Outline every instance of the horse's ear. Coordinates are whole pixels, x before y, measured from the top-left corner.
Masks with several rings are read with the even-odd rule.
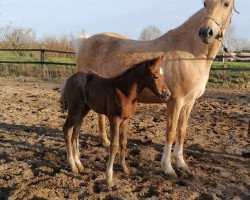
[[[160,67],[160,63],[161,63],[164,57],[163,55],[161,56],[160,56],[151,60],[149,68],[152,72],[156,72],[159,67]]]

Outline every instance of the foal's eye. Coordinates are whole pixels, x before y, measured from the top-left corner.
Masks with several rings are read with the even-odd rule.
[[[229,5],[229,3],[227,2],[223,5],[226,7],[230,6]]]

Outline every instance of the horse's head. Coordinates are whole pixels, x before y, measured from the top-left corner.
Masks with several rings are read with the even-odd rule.
[[[205,14],[204,21],[200,29],[199,30],[199,35],[201,39],[204,43],[208,44],[213,43],[214,39],[223,37],[224,33],[226,29],[229,25],[231,21],[231,15],[234,8],[234,0],[205,0],[204,2],[205,10]]]
[[[166,84],[165,79],[161,65],[163,58],[163,56],[153,59],[148,61],[146,66],[149,70],[148,71],[150,72],[145,74],[147,75],[143,78],[146,82],[145,86],[147,87],[159,97],[164,100],[168,100],[171,94],[171,93]]]

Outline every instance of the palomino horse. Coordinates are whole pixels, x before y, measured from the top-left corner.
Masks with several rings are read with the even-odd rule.
[[[171,92],[171,97],[167,103],[167,117],[166,140],[164,151],[161,162],[164,172],[169,175],[176,175],[171,163],[171,151],[174,140],[175,142],[173,154],[177,167],[181,169],[189,169],[183,158],[183,145],[186,134],[187,124],[189,116],[196,99],[200,97],[204,92],[208,80],[210,68],[215,57],[221,46],[221,40],[227,27],[228,27],[231,21],[231,17],[234,7],[234,0],[204,0],[204,7],[197,12],[179,27],[168,32],[162,36],[154,40],[148,41],[138,41],[132,40],[120,35],[112,33],[101,34],[95,35],[87,39],[82,40],[80,47],[77,52],[77,65],[79,71],[90,69],[95,71],[101,75],[107,77],[117,74],[132,64],[141,60],[159,55],[164,55],[165,59],[163,69],[165,75],[165,79]],[[143,102],[159,102],[158,98],[146,89],[140,95],[139,100]],[[106,144],[108,142],[106,134],[104,124],[100,124],[100,134]],[[99,121],[104,122],[103,116]]]
[[[125,162],[125,158],[127,139],[126,126],[127,128],[127,120],[135,112],[137,101],[137,96],[146,86],[155,94],[165,100],[169,100],[170,92],[166,85],[164,78],[162,69],[159,67],[162,61],[162,57],[138,63],[121,74],[113,78],[103,78],[92,72],[79,72],[71,76],[68,80],[62,91],[61,104],[62,102],[62,108],[68,109],[68,115],[63,128],[67,149],[68,160],[73,172],[83,171],[83,166],[80,160],[80,155],[78,145],[78,137],[83,120],[83,119],[91,109],[98,113],[106,115],[110,122],[111,141],[110,148],[110,154],[107,169],[108,186],[113,186],[113,164],[119,145],[121,154],[120,160],[124,173],[128,174],[129,172]],[[119,136],[121,133],[120,146],[119,143]]]

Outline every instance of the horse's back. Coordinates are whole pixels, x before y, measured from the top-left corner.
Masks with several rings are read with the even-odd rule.
[[[151,59],[160,55],[161,53],[151,50],[155,46],[149,44],[149,41],[142,41],[134,40],[130,39],[125,36],[115,33],[105,33],[101,34],[97,34],[93,36],[82,41],[79,51],[77,53],[77,67],[79,71],[92,70],[98,72],[101,76],[108,77],[114,76],[120,73],[136,63],[142,62],[142,61],[147,59]]]
[[[106,73],[104,73],[99,69],[112,59],[114,61],[113,57],[115,52],[119,52],[120,47],[121,47],[123,42],[128,39],[126,37],[118,34],[112,33],[106,33],[102,34],[98,34],[91,37],[83,40],[77,53],[77,66],[79,71],[90,70],[92,70],[98,72],[98,74],[104,75]]]

